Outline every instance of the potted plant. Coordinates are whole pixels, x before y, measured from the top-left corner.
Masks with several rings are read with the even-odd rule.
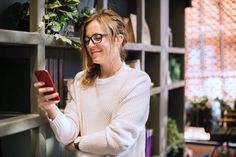
[[[187,122],[189,126],[200,127],[202,127],[208,132],[212,130],[212,109],[209,104],[209,101],[207,96],[200,96],[202,97],[197,97],[191,100],[190,101],[190,106],[188,110],[186,110],[187,116]]]
[[[178,131],[177,125],[175,120],[171,118],[168,118],[167,126],[167,130],[168,140],[167,142],[171,149],[171,150],[168,155],[169,156],[173,157],[178,156],[180,156],[177,154],[181,154],[184,153],[180,151],[183,151],[183,147],[184,139],[183,134]]]

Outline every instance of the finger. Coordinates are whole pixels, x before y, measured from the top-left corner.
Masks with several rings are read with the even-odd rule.
[[[57,93],[48,94],[44,96],[47,101],[53,101],[55,104],[55,101],[53,100],[51,100],[59,96],[60,95],[56,92]]]
[[[38,104],[42,104],[46,102],[48,102],[48,98],[44,95],[40,94],[38,94],[38,99],[37,100]]]
[[[51,87],[41,87],[43,88],[39,88],[38,91],[40,94],[48,93],[49,92],[53,92],[55,90]]]
[[[34,87],[39,88],[44,86],[45,84],[45,82],[35,82],[34,85]]]

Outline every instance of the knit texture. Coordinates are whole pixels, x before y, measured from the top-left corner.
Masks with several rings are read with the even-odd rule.
[[[50,124],[54,132],[56,137],[61,143],[66,144],[73,142],[76,138],[80,138],[80,151],[77,151],[77,157],[101,157],[99,156],[107,157],[111,156],[124,157],[145,157],[145,124],[147,120],[149,112],[150,87],[151,85],[150,78],[145,72],[131,68],[124,63],[119,71],[111,77],[104,79],[97,79],[94,86],[86,89],[80,87],[81,76],[83,72],[78,73],[75,77],[73,81],[69,86],[69,98],[63,115],[59,110],[56,117]]]

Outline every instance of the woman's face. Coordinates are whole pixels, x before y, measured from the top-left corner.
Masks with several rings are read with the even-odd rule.
[[[108,60],[111,60],[111,52],[110,54],[111,47],[109,38],[109,34],[105,33],[105,32],[101,26],[97,21],[92,21],[87,25],[86,29],[84,41],[88,52],[94,63],[99,64],[106,64]]]

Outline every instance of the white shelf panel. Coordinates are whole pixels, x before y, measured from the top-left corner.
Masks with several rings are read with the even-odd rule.
[[[63,41],[57,40],[55,39],[53,35],[45,35],[43,36],[45,41],[46,46],[55,47],[71,48],[73,49],[73,47],[69,45],[66,45],[68,44],[61,42]],[[73,39],[75,41],[79,42],[80,39],[77,37],[68,37],[69,39]]]
[[[150,45],[139,43],[127,43],[124,48],[125,48],[125,50],[141,51],[153,52],[160,53],[161,51],[161,47],[159,46],[154,45]]]
[[[151,89],[150,94],[151,96],[157,94],[159,94],[161,92],[161,88],[159,87],[154,87],[152,88]]]
[[[47,123],[46,119],[44,119],[38,114],[25,114],[27,115],[22,115],[13,117],[0,120],[0,137],[2,137],[10,135],[21,132],[35,128]]]
[[[185,81],[181,80],[183,81],[178,81],[171,83],[173,84],[168,85],[168,89],[171,90],[183,87],[185,86]]]
[[[167,53],[181,54],[185,54],[185,48],[173,47],[169,47],[167,51],[169,52]]]
[[[6,30],[0,29],[0,43],[9,44],[16,44],[31,45],[35,45],[40,44],[44,42],[44,40],[41,35],[37,32],[28,32],[18,31]]]

